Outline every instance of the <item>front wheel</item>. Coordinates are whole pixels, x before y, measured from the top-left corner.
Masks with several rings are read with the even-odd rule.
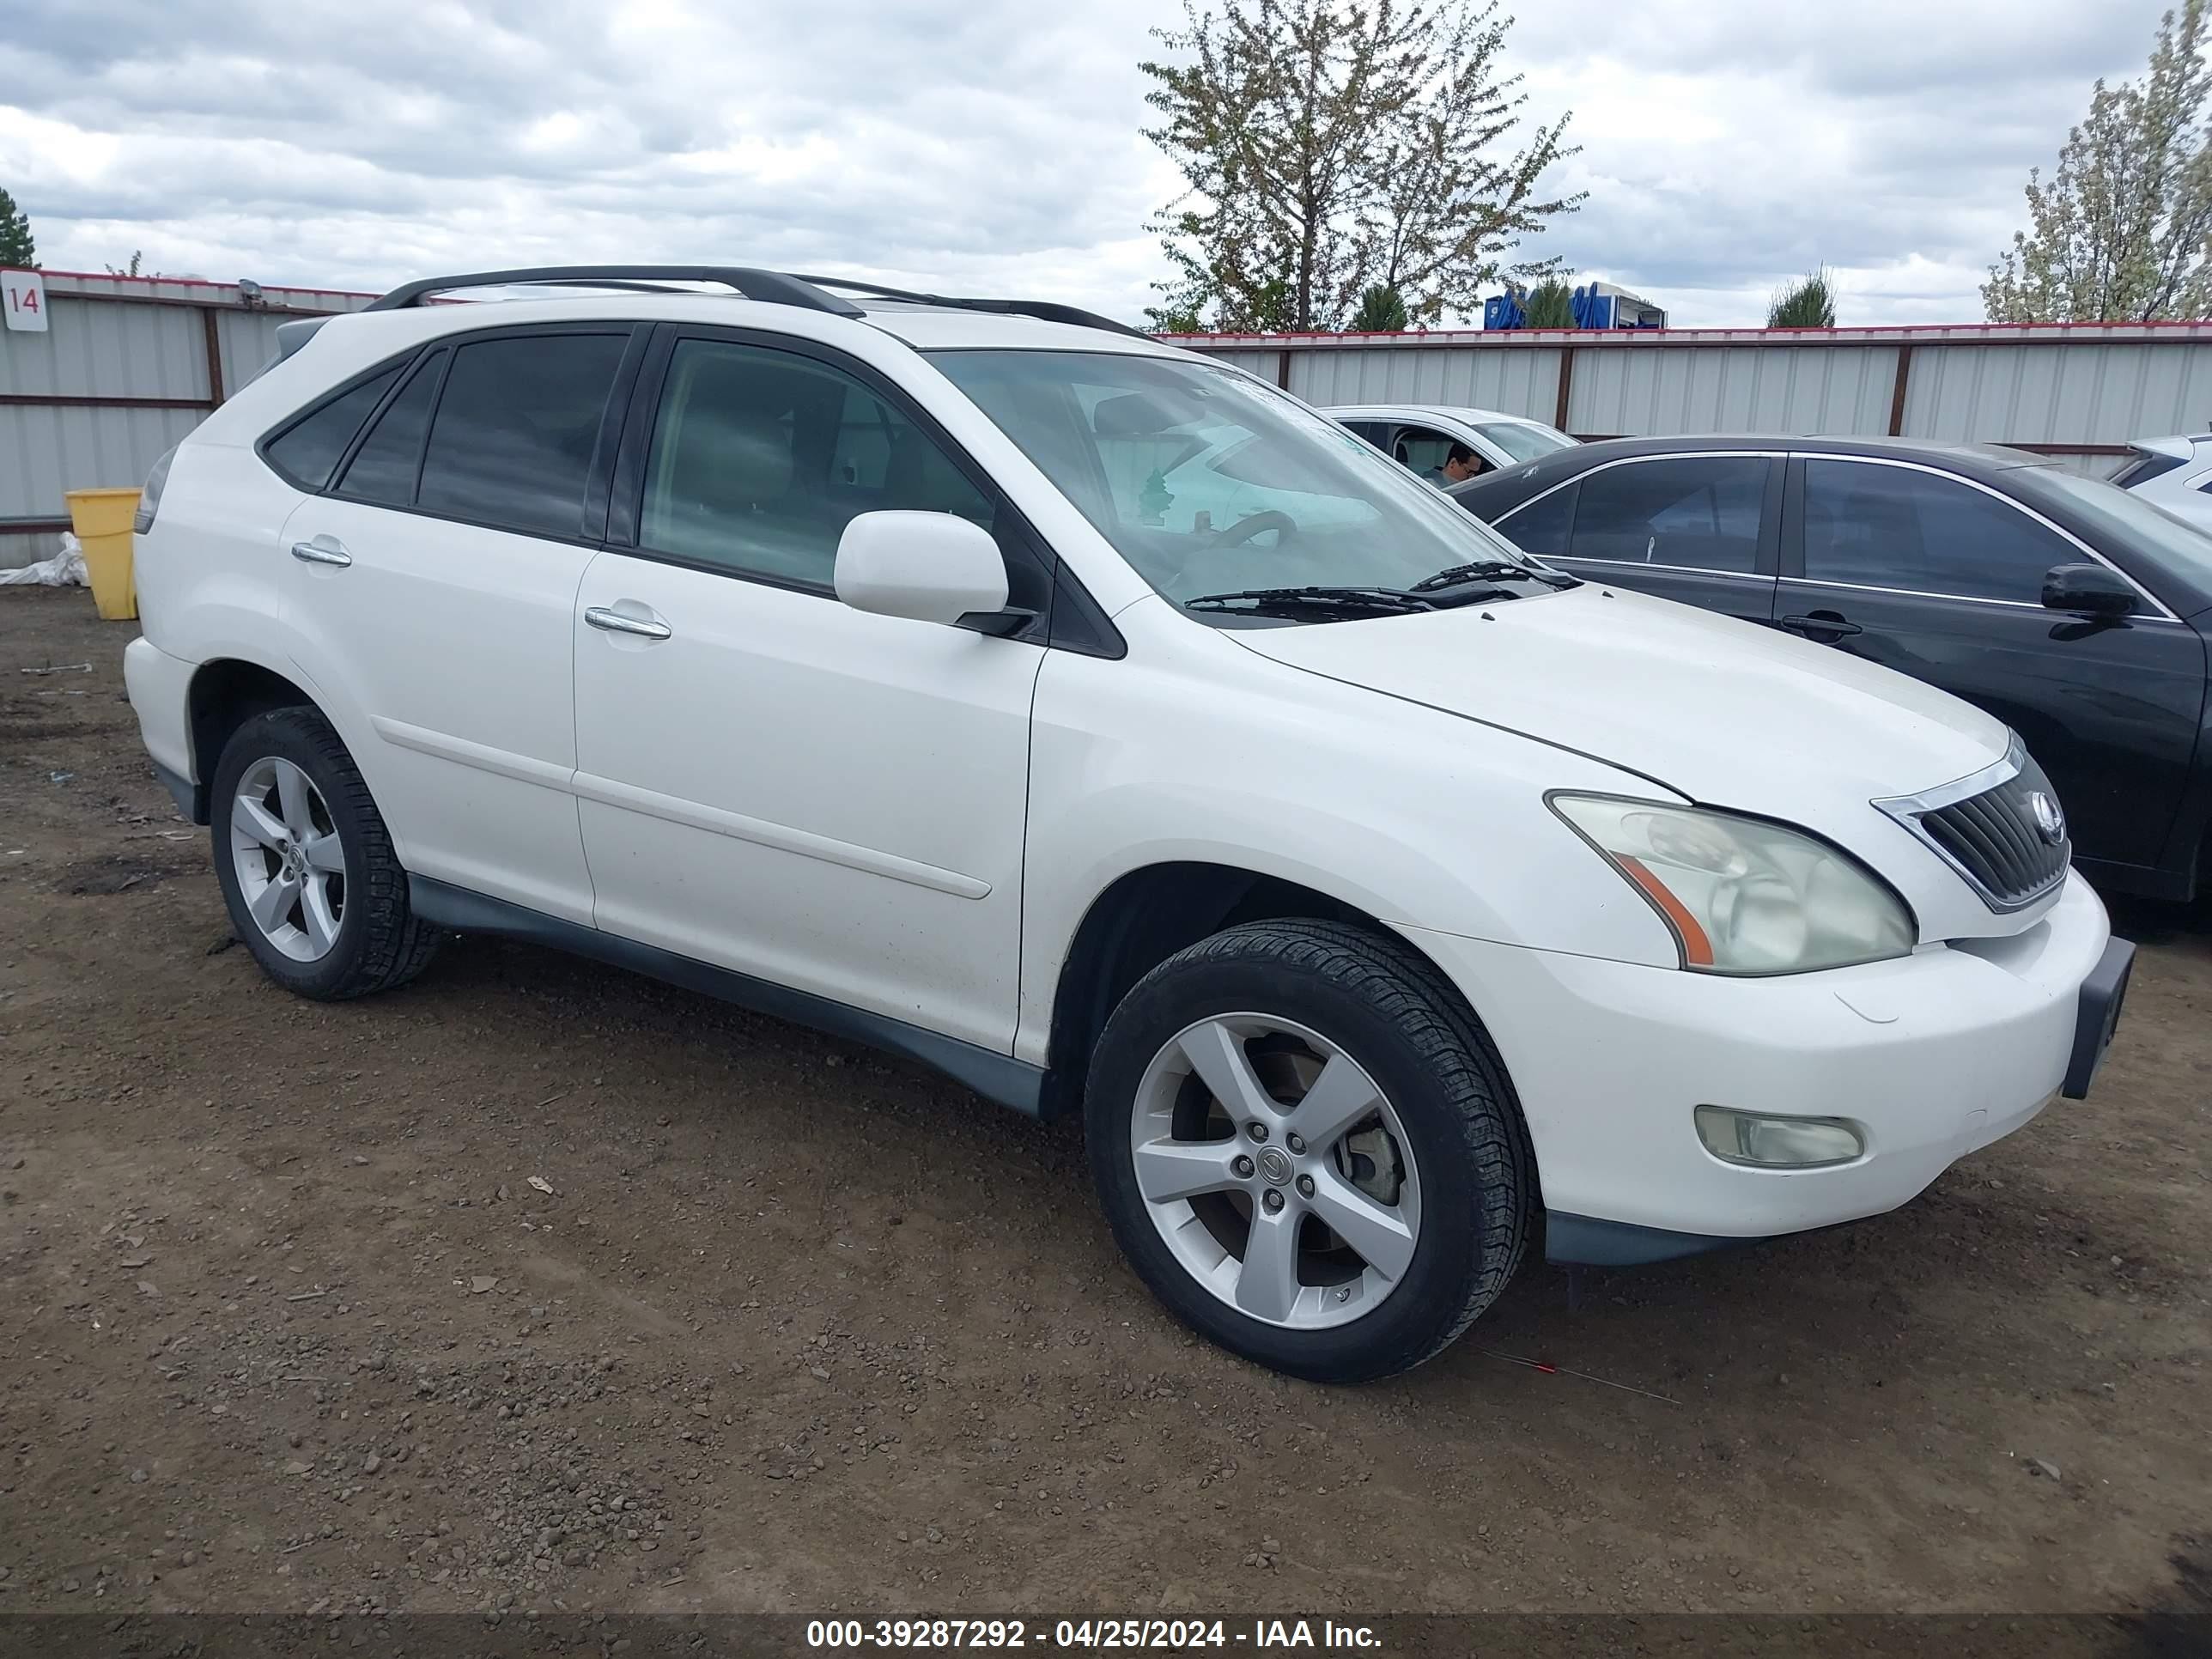
[[[1527,1250],[1536,1202],[1533,1163],[1510,1083],[1481,1025],[1431,966],[1397,939],[1345,924],[1288,920],[1239,926],[1190,946],[1148,973],[1114,1012],[1098,1044],[1087,1090],[1086,1135],[1095,1181],[1120,1243],[1141,1277],[1176,1314],[1208,1338],[1264,1365],[1319,1382],[1365,1381],[1413,1367],[1442,1350],[1495,1300]]]

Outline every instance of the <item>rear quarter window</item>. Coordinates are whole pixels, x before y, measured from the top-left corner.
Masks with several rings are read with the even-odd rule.
[[[398,376],[399,368],[395,366],[358,383],[297,418],[262,446],[263,458],[289,482],[307,491],[320,491],[327,486],[333,471],[366,420]]]

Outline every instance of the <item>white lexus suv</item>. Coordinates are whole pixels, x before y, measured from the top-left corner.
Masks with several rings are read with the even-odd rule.
[[[154,763],[211,843],[234,925],[271,979],[306,997],[344,999],[407,981],[455,930],[560,945],[921,1060],[1022,1113],[1081,1110],[1100,1200],[1137,1273],[1191,1326],[1264,1364],[1318,1380],[1373,1378],[1433,1356],[1488,1306],[1532,1248],[1566,1262],[1644,1261],[1885,1212],[2093,1074],[2118,1012],[2131,952],[2069,864],[2063,817],[2034,764],[2001,722],[1911,679],[1782,635],[1563,574],[1530,560],[1363,441],[1261,380],[1063,307],[927,296],[749,269],[625,266],[484,273],[410,283],[360,313],[288,326],[280,358],[164,459],[143,500],[128,686]]]

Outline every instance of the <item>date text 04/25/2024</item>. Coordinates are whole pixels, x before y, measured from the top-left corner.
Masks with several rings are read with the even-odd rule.
[[[1255,1619],[1241,1627],[1224,1620],[1090,1619],[1030,1623],[1023,1620],[913,1619],[870,1620],[849,1619],[809,1620],[805,1644],[816,1649],[1018,1649],[1033,1646],[1062,1649],[1181,1650],[1241,1647],[1252,1650],[1316,1649],[1373,1650],[1382,1647],[1380,1636],[1369,1626],[1296,1619]]]

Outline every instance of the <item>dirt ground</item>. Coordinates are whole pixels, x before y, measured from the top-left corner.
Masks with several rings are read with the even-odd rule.
[[[2201,1607],[2212,1559],[2212,917],[2140,906],[2118,912],[2142,949],[2127,1019],[2096,1091],[1964,1163],[1896,1215],[1798,1241],[1630,1273],[1527,1270],[1498,1308],[1437,1363],[1385,1385],[1334,1390],[1279,1380],[1200,1344],[1166,1318],[1121,1264],[1087,1189],[1078,1126],[1024,1122],[919,1069],[617,971],[501,942],[460,940],[403,993],[335,1007],[288,998],[229,939],[204,832],[182,824],[148,768],[121,686],[125,625],[98,623],[83,593],[10,591],[0,611],[0,1611],[1235,1611],[1685,1610],[2047,1612]]]

